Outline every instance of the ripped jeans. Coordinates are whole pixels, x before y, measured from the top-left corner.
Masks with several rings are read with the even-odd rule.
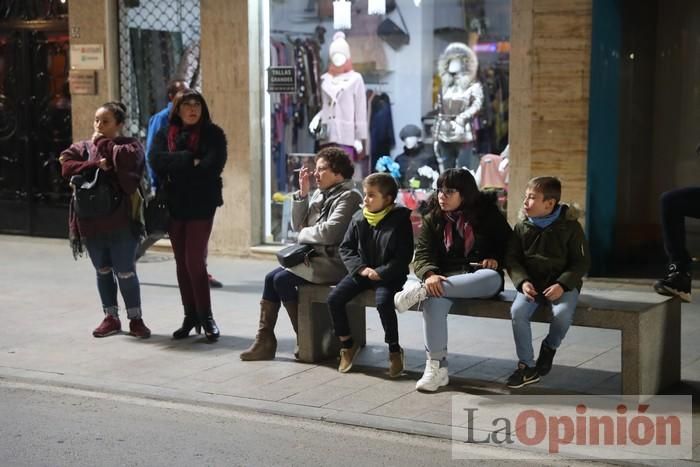
[[[141,319],[141,307],[140,286],[135,267],[135,254],[138,242],[129,228],[98,235],[85,241],[87,251],[96,271],[98,291],[102,302],[104,313],[118,318],[117,288],[121,293],[129,319]]]

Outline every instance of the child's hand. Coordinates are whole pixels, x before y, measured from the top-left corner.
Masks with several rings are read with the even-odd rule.
[[[371,280],[373,281],[377,281],[381,280],[381,278],[377,272],[373,269],[368,267],[366,267],[360,272],[360,276],[366,277]]]
[[[547,288],[543,293],[547,300],[552,302],[557,300],[563,295],[564,291],[561,285],[557,283]]]
[[[497,270],[498,268],[498,261],[494,259],[488,258],[484,259],[481,263],[481,267],[485,269],[490,269]]]
[[[443,281],[448,279],[444,276],[436,274],[431,274],[425,281],[425,285],[429,295],[430,296],[438,297],[443,296],[444,292],[442,284],[442,280]]]
[[[522,288],[521,286],[524,295],[525,294],[529,301],[534,301],[537,295],[537,292],[535,288],[531,282],[527,281],[526,281],[522,284]]]

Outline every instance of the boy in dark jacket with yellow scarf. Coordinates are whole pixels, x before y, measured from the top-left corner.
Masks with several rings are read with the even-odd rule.
[[[398,377],[404,369],[404,355],[398,340],[398,324],[393,298],[395,293],[401,289],[407,278],[414,248],[410,210],[395,204],[398,188],[396,181],[388,173],[373,173],[363,181],[364,197],[363,210],[355,214],[339,248],[339,252],[348,272],[329,295],[328,304],[334,324],[335,334],[341,341],[339,372],[345,373],[350,370],[359,350],[351,338],[345,305],[364,290],[375,289],[377,307],[385,333],[385,341],[389,346],[389,377]]]
[[[518,388],[537,382],[551,370],[554,355],[572,322],[583,279],[589,268],[588,247],[582,227],[577,220],[580,211],[571,206],[559,204],[562,183],[555,177],[536,177],[528,183],[522,212],[525,217],[514,227],[514,234],[510,242],[506,260],[509,274],[518,292],[511,308],[512,323],[517,355],[519,360],[517,370],[508,378],[507,387]],[[553,316],[548,336],[542,342],[539,357],[535,363],[530,324],[530,318],[540,304],[551,304]]]

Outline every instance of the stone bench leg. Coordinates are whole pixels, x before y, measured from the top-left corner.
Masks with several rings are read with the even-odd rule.
[[[680,362],[681,358],[681,330],[680,300],[676,298],[660,304],[640,314],[639,320],[622,329],[622,394],[657,394],[666,388],[679,382],[681,378]]]
[[[313,363],[337,358],[340,350],[339,340],[334,334],[330,315],[326,302],[314,302],[312,298],[302,301],[305,297],[300,294],[298,340],[299,348],[299,361]],[[347,310],[351,332],[355,341],[363,347],[366,343],[366,324],[365,307],[357,305],[348,305]]]

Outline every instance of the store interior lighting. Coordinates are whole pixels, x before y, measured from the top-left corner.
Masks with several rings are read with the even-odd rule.
[[[334,29],[338,30],[343,29],[351,29],[351,5],[350,1],[346,0],[333,0],[333,15]]]
[[[386,14],[386,0],[368,0],[368,15],[382,15]]]

